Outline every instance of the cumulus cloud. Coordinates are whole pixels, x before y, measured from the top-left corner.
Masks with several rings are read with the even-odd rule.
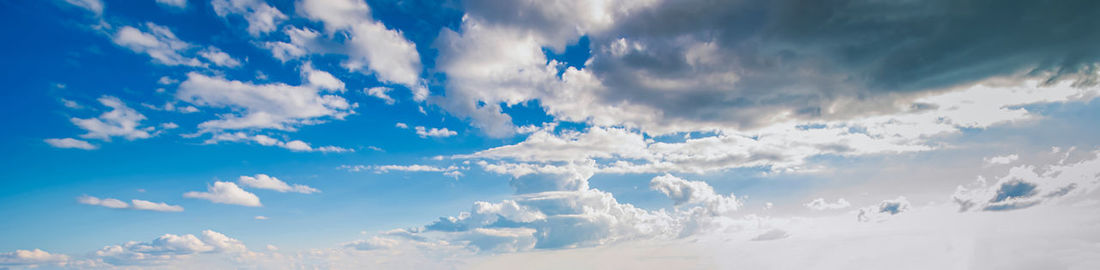
[[[1039,166],[1033,165],[1022,165],[1011,168],[1004,176],[999,178],[992,184],[988,184],[982,179],[972,185],[958,186],[951,199],[959,206],[959,212],[972,211],[1006,211],[1026,208],[1049,202],[1055,202],[1094,192],[1100,184],[1100,156],[1100,150],[1092,154],[1089,158],[1078,162],[1068,164],[1058,163]]]
[[[111,198],[99,198],[87,195],[82,195],[84,196],[77,197],[77,201],[82,204],[101,206],[103,207],[119,209],[129,209],[153,211],[166,212],[182,212],[184,208],[178,205],[172,205],[162,202],[154,202],[136,199],[131,200],[131,203],[127,203],[117,199]]]
[[[215,0],[210,3],[216,14],[221,17],[227,18],[231,15],[241,16],[247,23],[247,30],[252,36],[257,37],[275,30],[280,22],[287,19],[287,16],[274,7],[261,0]]]
[[[441,138],[453,136],[457,135],[457,132],[450,130],[446,128],[431,128],[429,129],[422,126],[417,126],[413,129],[415,129],[416,134],[422,138],[432,137],[435,138]]]
[[[223,67],[234,68],[239,66],[242,64],[237,60],[233,58],[233,57],[217,48],[217,47],[210,46],[205,49],[199,52],[199,55],[204,58],[211,63],[217,66]]]
[[[728,3],[657,1],[534,3],[501,4],[491,1],[465,1],[466,14],[460,31],[444,30],[437,42],[441,52],[437,67],[448,75],[447,93],[440,105],[454,114],[473,119],[476,126],[493,136],[510,136],[511,119],[498,104],[514,105],[534,100],[559,120],[590,122],[597,125],[624,125],[655,134],[716,129],[753,129],[788,121],[830,121],[910,111],[922,103],[913,101],[926,95],[998,78],[1039,80],[1043,86],[1066,82],[1080,87],[1095,84],[1094,66],[1100,58],[1091,48],[1097,30],[1073,19],[1097,17],[1085,1],[1072,1],[1049,5],[1021,1],[1010,4],[976,1],[967,2],[967,13],[945,3],[924,3],[861,1],[819,3],[809,8],[793,1]],[[581,68],[561,68],[543,54],[543,47],[558,51],[583,36],[587,37],[592,55]],[[1050,32],[1037,25],[1066,26],[1066,31]]]
[[[206,229],[198,236],[191,234],[178,235],[172,234],[165,234],[149,242],[141,242],[133,241],[118,245],[106,246],[94,253],[94,257],[114,266],[147,265],[164,264],[187,258],[193,255],[204,254],[238,254],[247,252],[245,245],[237,239],[230,238],[220,233]]]
[[[391,105],[395,103],[395,100],[386,93],[390,92],[394,89],[387,87],[372,87],[370,88],[364,89],[364,93],[371,96],[378,98],[384,101],[387,105]]]
[[[314,69],[311,63],[307,63],[302,66],[302,70],[301,72],[305,82],[319,89],[333,91],[345,91],[345,85],[346,84],[329,73],[321,70]]]
[[[258,174],[254,176],[240,176],[238,181],[241,185],[254,188],[272,190],[284,193],[287,192],[293,192],[297,193],[308,194],[320,192],[320,190],[304,185],[298,184],[290,185],[274,177],[269,176],[265,174]]]
[[[324,94],[320,89],[310,86],[293,86],[281,83],[259,84],[230,80],[219,77],[212,77],[191,71],[187,76],[187,80],[180,84],[176,97],[181,100],[200,106],[219,108],[231,108],[233,112],[221,115],[220,119],[207,121],[200,124],[199,128],[207,132],[241,129],[267,129],[294,130],[296,126],[320,123],[327,119],[341,119],[352,112],[353,106],[340,96]]]
[[[32,250],[17,250],[13,252],[0,253],[0,266],[9,266],[20,267],[37,268],[41,266],[53,266],[55,267],[64,266],[69,259],[68,255],[58,254],[54,254],[38,249]]]
[[[374,74],[382,82],[402,85],[413,91],[414,100],[423,101],[428,97],[428,91],[419,78],[421,67],[420,58],[415,44],[405,39],[401,32],[388,28],[382,23],[371,18],[369,6],[361,0],[305,0],[296,2],[297,12],[312,20],[322,22],[326,33],[330,35],[339,32],[347,36],[338,52],[350,57],[341,64],[350,71],[360,71]],[[291,42],[282,44],[293,45],[297,48],[303,48],[295,42]],[[286,48],[290,46],[280,46]]]
[[[210,201],[214,203],[227,204],[231,204],[254,207],[258,207],[262,206],[259,198],[254,194],[244,190],[232,182],[228,182],[216,181],[213,185],[209,186],[206,192],[192,191],[183,194],[183,197],[201,199]]]
[[[142,127],[140,122],[146,119],[144,115],[129,107],[122,101],[116,97],[108,96],[102,96],[97,100],[103,105],[112,109],[94,118],[70,118],[70,121],[75,125],[88,132],[80,136],[84,138],[98,139],[106,141],[110,141],[112,137],[122,137],[128,140],[143,139],[153,137],[155,128],[150,126]],[[67,143],[74,143],[71,140]]]
[[[72,138],[51,138],[43,140],[52,147],[59,148],[69,148],[87,150],[93,150],[99,148],[96,146],[91,144],[86,141],[76,139]]]
[[[824,198],[817,198],[803,205],[813,210],[831,210],[844,209],[850,207],[851,204],[843,198],[838,198],[835,203],[831,203],[827,202]]]
[[[725,214],[737,210],[742,205],[733,194],[726,196],[715,193],[712,187],[704,182],[698,181],[691,181],[667,174],[651,178],[650,185],[651,189],[662,193],[669,197],[678,206],[692,204],[700,205],[712,213],[717,214]]]

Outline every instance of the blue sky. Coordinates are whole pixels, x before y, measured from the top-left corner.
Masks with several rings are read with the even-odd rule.
[[[229,0],[60,0],[52,1],[0,1],[3,87],[0,186],[0,268],[91,269],[140,268],[354,269],[377,268],[503,269],[528,260],[544,268],[624,265],[644,259],[654,263],[643,268],[882,268],[931,249],[930,260],[900,265],[922,268],[1004,269],[1014,267],[1085,269],[1100,265],[1100,232],[1095,228],[1100,169],[1100,118],[1096,8],[1090,1],[985,3],[881,3],[874,1],[742,3],[695,1],[498,1]],[[865,255],[883,259],[858,262],[816,258],[819,249],[829,249],[828,259]],[[989,260],[1005,254],[1029,254],[1004,261]],[[991,231],[991,224],[1017,224]]]

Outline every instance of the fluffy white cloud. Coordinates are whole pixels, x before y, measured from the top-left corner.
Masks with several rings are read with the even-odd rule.
[[[306,185],[296,184],[292,186],[274,177],[269,176],[265,174],[258,174],[254,176],[240,176],[238,181],[241,185],[254,188],[272,190],[285,193],[286,192],[293,192],[297,193],[308,194],[320,192],[320,190],[310,187]]]
[[[54,147],[59,148],[70,148],[88,150],[93,150],[99,148],[96,146],[91,144],[86,141],[76,139],[72,138],[50,138],[43,141]]]
[[[143,53],[148,55],[158,63],[171,66],[183,65],[186,66],[202,66],[203,64],[195,58],[182,55],[195,46],[183,41],[176,37],[172,31],[166,27],[154,24],[150,22],[144,25],[146,32],[131,26],[124,26],[115,33],[112,39],[117,45],[127,48],[137,53]]]
[[[870,206],[859,209],[857,216],[857,220],[861,222],[882,221],[891,216],[899,214],[907,211],[911,208],[910,203],[905,196],[900,196],[895,199],[884,200],[876,206]]]
[[[805,204],[806,207],[813,210],[831,210],[844,209],[850,207],[851,205],[848,201],[843,198],[838,198],[835,203],[831,203],[827,202],[824,198],[817,198]]]
[[[1009,164],[1015,161],[1019,158],[1019,156],[1015,154],[1010,154],[1012,155],[1007,155],[990,157],[985,159],[985,162],[989,165],[1000,165]]]
[[[156,0],[156,3],[161,4],[159,5],[165,6],[182,9],[187,7],[187,0]]]
[[[181,84],[176,94],[177,98],[199,106],[234,109],[232,113],[223,114],[220,119],[203,122],[198,126],[205,132],[240,129],[269,129],[294,130],[296,126],[314,124],[330,119],[341,119],[352,112],[353,106],[340,96],[323,94],[320,89],[308,86],[293,86],[281,83],[263,84],[255,84],[204,75],[196,72],[192,72],[187,75],[188,79]]]
[[[693,204],[702,206],[706,210],[714,214],[725,214],[737,210],[742,205],[733,194],[726,196],[716,194],[711,186],[702,181],[690,181],[668,174],[651,178],[650,185],[651,189],[662,193],[671,198],[676,206],[687,205]]]
[[[386,93],[394,89],[387,87],[379,87],[373,87],[364,89],[364,93],[371,96],[378,98],[384,101],[386,104],[391,105],[395,103],[395,100]]]
[[[450,130],[446,128],[432,128],[428,129],[422,126],[417,126],[413,129],[415,129],[416,134],[422,138],[432,137],[435,138],[441,138],[453,136],[457,135],[457,132]]]
[[[211,63],[218,66],[232,68],[239,67],[241,63],[228,54],[213,46],[210,46],[205,49],[199,52],[199,55],[204,58]]]
[[[70,118],[70,121],[75,125],[87,131],[87,133],[79,136],[86,138],[90,138],[110,141],[111,137],[122,137],[128,140],[143,139],[153,137],[155,128],[150,126],[146,127],[141,127],[141,122],[147,118],[144,115],[129,107],[118,98],[109,96],[103,96],[97,100],[102,104],[112,109],[95,118]]]
[[[9,266],[20,267],[24,266],[30,268],[37,268],[41,266],[56,267],[65,266],[69,258],[67,255],[59,254],[54,254],[38,249],[32,250],[17,250],[13,252],[0,253],[0,266]]]
[[[274,7],[261,0],[212,0],[211,5],[217,15],[226,18],[230,15],[240,15],[248,24],[247,31],[254,37],[274,31],[280,22],[287,19],[287,16]]]
[[[131,200],[132,205],[117,199],[111,198],[99,198],[87,195],[82,195],[84,196],[77,197],[77,201],[82,204],[101,206],[103,207],[119,209],[128,209],[143,210],[165,212],[180,212],[184,210],[183,206],[171,205],[161,202],[159,203],[136,199]]]
[[[322,22],[326,31],[330,36],[337,32],[345,33],[347,37],[340,52],[350,57],[342,65],[349,70],[375,74],[381,82],[403,85],[413,91],[414,100],[423,101],[428,97],[428,91],[420,79],[421,62],[415,44],[405,39],[399,31],[390,29],[380,22],[371,18],[369,6],[363,0],[304,0],[297,3],[298,12],[309,19]],[[297,51],[305,51],[302,46],[303,42],[294,42],[295,37],[291,35],[292,43],[280,43],[272,46],[280,51],[275,55],[302,55]]]
[[[215,203],[240,205],[254,207],[258,207],[262,206],[259,198],[254,194],[244,190],[232,182],[228,182],[216,181],[213,185],[209,186],[206,192],[191,191],[183,194],[183,197],[188,198],[204,199]]]
[[[190,234],[179,235],[171,234],[165,234],[149,242],[141,242],[133,241],[118,245],[107,246],[95,252],[94,257],[109,264],[117,266],[166,264],[189,258],[194,255],[203,254],[239,254],[248,252],[244,244],[238,240],[228,237],[223,234],[209,230],[205,230],[198,236]]]
[[[985,180],[981,178],[975,184],[964,186],[960,185],[952,197],[953,201],[959,206],[959,211],[979,210],[984,211],[1006,211],[1026,208],[1049,202],[1056,202],[1093,193],[1100,185],[1100,151],[1095,151],[1087,159],[1065,165],[1065,160],[1043,166],[1023,165],[1012,167],[1007,174],[988,185]]]
[[[307,63],[302,66],[302,76],[308,84],[322,90],[339,91],[345,91],[345,83],[336,78],[330,73],[320,70],[314,69],[311,63]]]

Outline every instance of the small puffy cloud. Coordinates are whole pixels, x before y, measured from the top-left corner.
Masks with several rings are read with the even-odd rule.
[[[101,206],[109,208],[114,208],[118,209],[125,208],[129,208],[129,204],[118,199],[110,198],[101,199],[93,196],[84,195],[77,198],[78,202],[83,204]]]
[[[457,132],[450,130],[446,128],[432,128],[428,129],[422,126],[415,127],[416,134],[422,138],[432,137],[435,138],[442,138],[457,135]]]
[[[143,139],[155,136],[151,132],[156,129],[153,127],[142,127],[140,122],[146,119],[144,115],[129,107],[122,101],[116,97],[108,96],[103,96],[97,100],[102,104],[112,109],[94,118],[70,118],[70,121],[75,125],[88,132],[80,137],[97,139],[108,141],[113,137],[122,137],[128,140]]]
[[[231,15],[236,15],[240,16],[248,23],[247,30],[253,37],[257,37],[263,34],[276,30],[279,23],[288,18],[287,16],[274,7],[261,0],[212,0],[211,5],[216,14],[221,17],[226,18]]]
[[[863,222],[882,221],[891,216],[896,215],[909,210],[911,206],[908,200],[904,196],[900,196],[895,199],[884,200],[876,206],[870,206],[859,209],[857,216],[857,221]]]
[[[257,220],[268,220],[269,218],[270,217],[262,216],[255,216],[254,219]]]
[[[244,190],[232,182],[228,182],[216,181],[213,185],[209,186],[206,192],[191,191],[183,194],[184,198],[193,198],[207,200],[216,203],[241,205],[243,206],[258,207],[262,206],[259,198],[254,194]]]
[[[129,241],[123,244],[106,246],[93,253],[94,257],[114,266],[147,265],[165,264],[181,259],[186,259],[193,255],[204,254],[243,254],[248,252],[246,247],[241,241],[229,237],[223,234],[209,230],[205,230],[198,236],[191,234],[178,235],[172,234],[165,234],[148,242]]]
[[[120,46],[127,48],[137,53],[144,53],[151,57],[155,62],[166,65],[173,66],[193,66],[197,67],[203,65],[199,60],[192,57],[187,57],[182,54],[191,49],[193,45],[183,41],[178,38],[166,27],[147,22],[143,27],[147,30],[143,31],[131,26],[125,26],[116,32],[112,38],[113,42]]]
[[[51,138],[43,140],[52,147],[59,148],[68,148],[88,150],[93,150],[99,148],[96,146],[91,144],[86,141],[76,139],[72,138]]]
[[[99,198],[87,195],[84,195],[77,198],[77,201],[82,204],[101,206],[103,207],[119,209],[128,209],[154,211],[165,212],[180,212],[184,210],[183,206],[171,205],[161,202],[159,203],[136,199],[132,200],[129,204],[120,200],[112,198]]]
[[[345,91],[345,85],[346,84],[329,73],[321,70],[314,69],[311,63],[305,63],[301,68],[301,74],[307,84],[323,90],[336,91]]]
[[[54,254],[38,249],[32,250],[17,250],[13,252],[0,253],[0,266],[26,267],[31,268],[37,268],[41,266],[64,266],[69,259],[68,255],[58,254]]]
[[[407,129],[409,128],[407,124],[400,122],[399,122],[395,124],[395,127],[403,129]]]
[[[255,188],[272,190],[284,193],[287,192],[293,192],[297,193],[308,194],[320,192],[320,190],[304,185],[298,184],[290,185],[274,177],[269,176],[265,174],[258,174],[254,176],[240,176],[237,182],[244,186]]]
[[[233,58],[233,57],[217,48],[217,47],[210,46],[205,49],[199,52],[199,55],[204,58],[211,63],[217,66],[223,67],[234,68],[239,66],[242,64],[237,60]]]
[[[391,105],[395,103],[395,100],[387,94],[389,91],[393,90],[392,88],[379,86],[380,87],[373,87],[364,89],[364,93],[371,96],[378,98],[384,101],[386,104]]]
[[[996,156],[983,159],[987,165],[1002,165],[1009,164],[1015,161],[1019,158],[1015,153],[1010,155]]]
[[[171,7],[175,8],[182,9],[187,7],[187,0],[156,0],[156,4],[157,3],[163,6]]]
[[[958,186],[955,192],[952,196],[952,200],[959,206],[959,211],[979,210],[984,211],[1006,211],[1026,208],[1045,203],[1067,199],[1077,195],[1093,193],[1100,185],[1100,157],[1100,151],[1096,151],[1090,158],[1075,163],[1065,164],[1060,162],[1043,166],[1027,165],[1016,166],[1008,170],[1007,174],[990,184],[980,178],[977,183],[967,186]]]
[[[293,86],[281,83],[257,84],[207,76],[196,72],[192,72],[187,75],[187,80],[181,83],[176,94],[177,98],[196,105],[217,108],[230,108],[234,112],[222,114],[220,119],[206,121],[198,125],[200,129],[207,132],[243,129],[267,129],[294,130],[296,126],[316,124],[328,119],[341,119],[352,112],[352,105],[338,95],[322,95],[319,89],[311,86]]]
[[[851,205],[848,201],[843,198],[838,198],[835,203],[831,203],[827,202],[824,198],[817,198],[803,205],[813,210],[831,210],[844,209],[850,207]]]

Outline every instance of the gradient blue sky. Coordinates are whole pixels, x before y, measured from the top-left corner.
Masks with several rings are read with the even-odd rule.
[[[812,268],[1083,269],[1100,266],[1100,238],[1097,188],[1100,184],[1100,106],[1096,67],[1100,65],[1100,7],[1089,1],[981,1],[906,3],[851,1],[748,3],[733,1],[475,1],[252,0],[174,1],[53,0],[0,2],[4,86],[0,106],[6,132],[0,134],[0,269],[229,268],[254,269],[468,268],[508,269],[521,262],[537,268],[597,267],[623,268],[645,258],[642,268]],[[905,263],[914,252],[927,252],[929,259]]]

